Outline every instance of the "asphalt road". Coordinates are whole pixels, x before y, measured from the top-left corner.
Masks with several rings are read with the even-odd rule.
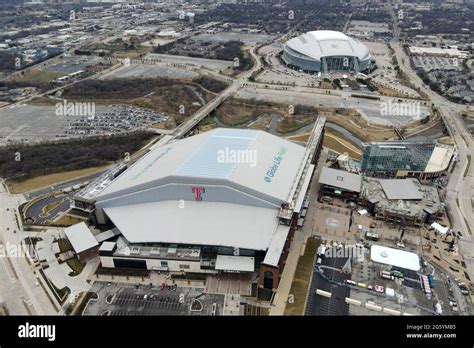
[[[7,307],[12,308],[9,314],[24,314],[18,304],[18,299],[24,301],[31,309],[32,313],[47,315],[55,315],[56,311],[42,288],[36,285],[38,280],[34,274],[31,266],[27,263],[26,258],[22,257],[9,257],[8,262],[4,264],[5,270],[5,274],[2,269],[3,277],[7,274],[14,275],[11,277],[3,278],[0,284],[1,293],[6,303]],[[24,237],[18,228],[15,216],[16,208],[23,202],[20,195],[11,195],[6,192],[2,181],[0,178],[0,240],[6,245],[20,245],[21,241]]]
[[[447,207],[450,216],[453,229],[463,231],[463,236],[460,243],[461,250],[468,266],[468,270],[472,279],[474,279],[474,243],[472,238],[467,231],[470,230],[474,234],[474,222],[472,202],[473,197],[474,177],[474,144],[470,133],[459,115],[459,110],[465,108],[465,106],[453,103],[425,86],[423,82],[409,65],[410,59],[406,55],[398,39],[399,33],[396,16],[392,9],[392,16],[395,27],[395,43],[391,45],[395,52],[401,70],[410,78],[410,82],[424,91],[439,110],[441,115],[450,135],[454,139],[458,152],[458,161],[449,180],[446,199]],[[468,156],[472,159],[469,161]]]

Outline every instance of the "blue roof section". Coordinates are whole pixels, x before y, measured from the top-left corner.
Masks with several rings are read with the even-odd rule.
[[[212,131],[212,137],[216,137],[237,138],[243,138],[255,140],[258,136],[259,135],[259,131],[255,130],[237,129],[223,128],[219,128]]]
[[[228,179],[236,167],[239,163],[229,157],[232,153],[234,154],[238,151],[244,151],[249,149],[259,134],[259,131],[235,129],[221,129],[213,130],[211,136],[179,167],[175,171],[176,175],[184,176],[203,177],[223,179]]]

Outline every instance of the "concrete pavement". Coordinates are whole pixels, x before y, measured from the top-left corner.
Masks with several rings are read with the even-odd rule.
[[[473,162],[474,160],[474,146],[472,136],[460,117],[459,112],[464,106],[455,104],[428,88],[410,66],[410,59],[406,55],[398,39],[399,35],[399,30],[397,24],[397,19],[392,9],[392,14],[395,30],[395,44],[392,45],[401,70],[409,77],[410,82],[424,91],[439,111],[441,116],[450,135],[453,139],[456,145],[458,152],[457,162],[453,172],[450,176],[449,182],[447,188],[446,203],[451,222],[452,228],[456,230],[461,230],[463,234],[460,244],[461,251],[466,261],[468,272],[472,280],[474,277],[474,244],[473,240],[474,224],[472,200],[473,200],[474,174]]]
[[[7,268],[11,266],[11,274],[15,275],[9,279],[13,284],[3,283],[4,287],[0,287],[1,293],[6,302],[7,306],[12,302],[12,308],[18,308],[16,300],[19,297],[27,303],[32,303],[32,314],[53,315],[57,313],[44,292],[41,287],[37,286],[38,280],[33,268],[28,262],[25,256],[15,257],[7,255],[5,264]],[[20,246],[22,245],[23,234],[15,216],[17,213],[16,209],[24,200],[23,195],[11,195],[6,190],[3,181],[0,181],[0,239],[5,244]],[[25,314],[20,309],[18,313],[11,311],[10,314]],[[5,286],[9,286],[9,290],[6,289]]]
[[[314,218],[314,210],[313,215],[308,214],[303,228],[298,228],[293,239],[283,272],[281,276],[280,282],[273,301],[272,306],[269,311],[269,315],[284,315],[286,306],[290,293],[291,287],[303,245],[306,241],[317,229],[317,222]],[[309,190],[309,203],[313,205],[317,198],[319,187],[318,179],[322,168],[325,164],[327,157],[327,152],[324,148],[320,156],[317,167],[313,175],[313,178]]]

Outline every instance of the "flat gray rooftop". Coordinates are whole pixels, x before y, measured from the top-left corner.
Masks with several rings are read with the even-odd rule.
[[[381,179],[379,181],[386,196],[390,200],[396,199],[407,200],[420,200],[424,197],[421,191],[420,193],[420,185],[417,180],[413,179]]]
[[[97,241],[89,229],[85,222],[80,223],[64,229],[64,233],[70,242],[75,252],[79,253],[99,245]]]
[[[322,184],[340,188],[350,191],[357,192],[361,192],[361,175],[356,174],[347,172],[343,170],[339,170],[331,168],[323,167],[321,173],[319,183]]]

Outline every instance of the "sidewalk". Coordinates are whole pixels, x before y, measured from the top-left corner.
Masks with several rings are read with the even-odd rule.
[[[151,283],[154,285],[159,285],[163,283],[167,285],[177,284],[179,287],[200,288],[204,289],[206,285],[206,281],[195,281],[179,279],[174,279],[168,278],[163,274],[158,274],[152,271],[148,277],[135,276],[109,275],[98,274],[92,275],[87,279],[91,281],[91,285],[95,282],[109,282],[116,283],[137,284],[148,285]]]
[[[303,228],[297,228],[286,262],[275,297],[269,312],[270,315],[284,315],[286,306],[299,259],[302,250],[302,246],[306,243],[307,238],[311,236],[315,230],[317,223],[314,218],[315,210],[311,209],[308,214]],[[323,148],[321,152],[317,167],[313,175],[312,181],[309,190],[308,198],[310,203],[310,207],[315,204],[317,198],[319,187],[319,183],[318,182],[321,170],[325,165],[327,157],[327,150]]]
[[[275,295],[273,303],[271,309],[270,307],[269,315],[284,315],[286,306],[291,288],[291,287],[298,263],[304,239],[304,234],[301,230],[297,230],[295,236],[294,240],[283,271],[277,291]]]

